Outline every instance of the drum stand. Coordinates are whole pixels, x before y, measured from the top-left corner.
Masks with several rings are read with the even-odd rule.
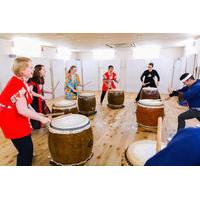
[[[49,164],[53,166],[82,166],[90,160],[94,154],[92,152],[91,155],[85,160],[78,163],[70,164],[65,164],[67,165],[60,163],[59,163],[55,161],[52,159],[49,161]]]

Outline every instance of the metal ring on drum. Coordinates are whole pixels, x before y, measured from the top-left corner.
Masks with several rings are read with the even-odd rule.
[[[110,107],[112,109],[117,109],[122,108],[124,107],[123,103],[124,105],[124,97],[125,99],[124,91],[119,89],[112,89],[114,90],[109,90],[108,93],[108,107]]]
[[[68,113],[78,114],[78,109],[75,101],[71,100],[67,100],[63,99],[65,100],[60,100],[56,102],[52,105],[52,113],[57,113],[64,112],[64,114],[70,114]]]
[[[84,115],[89,116],[97,113],[96,108],[96,99],[95,94],[91,93],[80,93],[78,96],[78,103],[79,113]]]
[[[48,128],[49,132],[48,137],[48,144],[51,156],[52,157],[51,164],[60,165],[81,165],[87,162],[93,155],[92,151],[93,147],[93,134],[89,118],[83,115],[77,114],[70,114],[62,116],[53,119]]]
[[[138,124],[139,125],[143,127],[149,128],[147,127],[156,128],[157,126],[157,121],[159,117],[164,117],[164,107],[163,102],[159,100],[149,99],[142,99],[144,100],[139,100],[137,104],[136,113],[136,120]]]

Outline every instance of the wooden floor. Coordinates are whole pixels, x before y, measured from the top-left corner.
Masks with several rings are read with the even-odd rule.
[[[121,165],[121,161],[123,157],[125,149],[127,148],[129,144],[136,140],[145,139],[155,139],[155,132],[149,131],[142,128],[138,128],[136,122],[136,117],[135,112],[136,108],[136,104],[134,104],[135,94],[131,93],[126,93],[125,100],[125,108],[117,110],[113,110],[107,107],[107,101],[106,97],[102,106],[100,106],[99,101],[100,92],[96,92],[97,104],[97,114],[90,117],[91,122],[94,136],[94,144],[93,151],[94,155],[91,159],[86,165],[91,166],[117,166]],[[48,166],[49,164],[50,157],[47,140],[48,132],[47,128],[43,128],[38,131],[33,131],[32,135],[34,146],[34,154],[33,165],[38,166]],[[187,108],[178,106],[175,98],[171,98],[170,100],[164,102],[165,106],[165,117],[163,123],[162,138],[163,142],[166,142],[167,137],[176,132],[177,124],[177,116]],[[16,161],[16,151],[10,140],[6,140],[3,136],[2,132],[0,130],[0,165],[3,166],[15,165]],[[187,126],[193,126],[198,124],[198,122],[196,119],[187,121]],[[163,95],[162,94],[162,100],[167,96]],[[53,101],[49,101],[49,105],[51,105]]]

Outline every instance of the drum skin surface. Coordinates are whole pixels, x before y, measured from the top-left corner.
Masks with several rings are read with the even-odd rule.
[[[82,114],[88,115],[93,114],[97,113],[96,112],[96,100],[95,95],[86,95],[82,94],[78,96],[78,103],[79,113]]]
[[[119,108],[125,107],[124,106],[124,91],[117,90],[113,90],[112,92],[112,90],[108,92],[108,105],[109,107],[114,109]]]
[[[139,140],[141,141],[137,141],[131,144],[130,144],[125,153],[125,155],[129,165],[138,166],[144,166],[144,165],[148,159],[149,159],[156,154],[156,141],[150,140]],[[166,145],[163,143],[161,143],[161,149],[165,148]]]
[[[160,95],[157,88],[148,87],[144,87],[142,90],[140,95],[140,99],[160,99]]]
[[[66,131],[66,135],[64,130],[62,130],[60,134],[59,131],[59,127],[57,130],[55,127],[51,128],[49,128],[48,143],[51,156],[53,161],[57,163],[59,163],[63,165],[77,165],[81,163],[85,163],[91,156],[92,155],[93,143],[93,134],[92,129],[90,125],[87,125],[86,128],[78,127],[74,127],[74,131],[70,129]],[[67,119],[66,122],[67,124]]]
[[[155,105],[143,105],[139,103],[137,104],[136,115],[137,123],[140,125],[152,127],[156,127],[157,126],[158,118],[160,117],[164,117],[164,107],[163,105],[157,106],[159,105],[153,106]]]

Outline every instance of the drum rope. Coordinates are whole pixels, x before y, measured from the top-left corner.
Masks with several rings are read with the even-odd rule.
[[[57,162],[53,160],[50,161],[51,164],[51,162],[58,166],[79,166],[84,164],[90,160],[94,154],[95,153],[91,153],[91,155],[86,159],[85,160],[78,163],[72,164],[65,164],[65,165],[61,163]]]

